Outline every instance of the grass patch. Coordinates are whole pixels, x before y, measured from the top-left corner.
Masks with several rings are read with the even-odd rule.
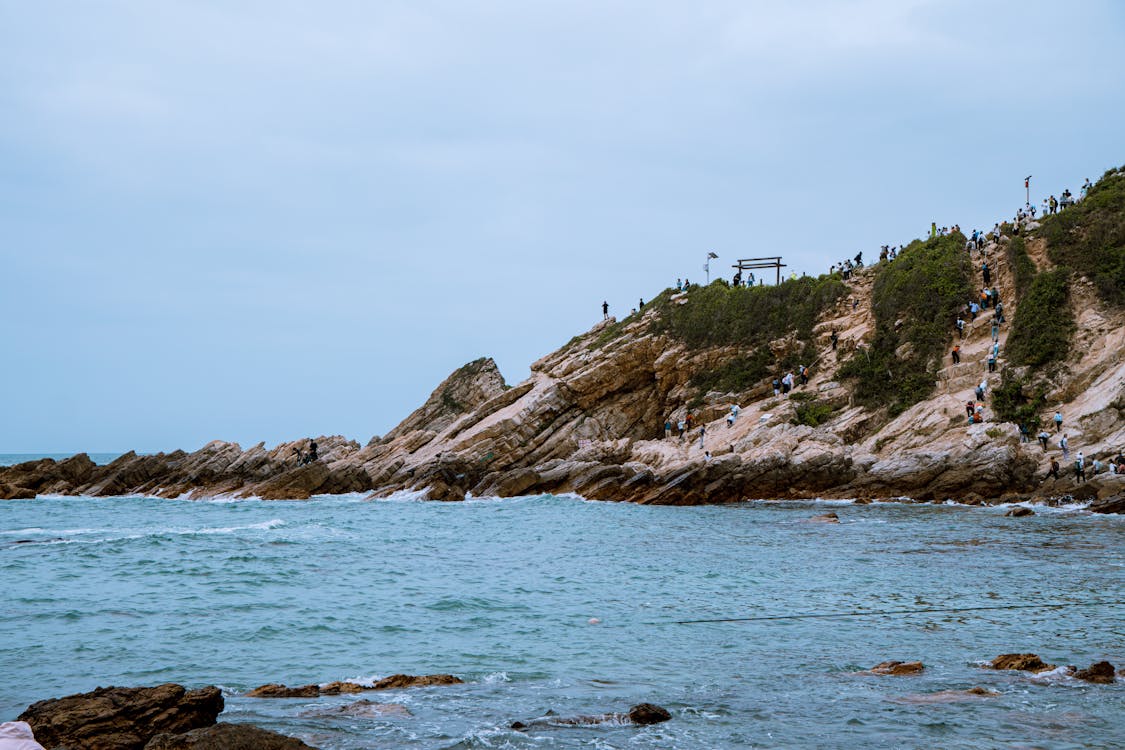
[[[1012,271],[1017,300],[1023,298],[1037,272],[1036,266],[1027,253],[1024,240],[1020,237],[1015,237],[1010,240],[1005,250],[1008,263]]]
[[[1064,360],[1069,353],[1072,336],[1076,328],[1073,314],[1068,304],[1070,272],[1066,267],[1039,273],[1034,278],[1018,306],[1007,342],[1007,353],[1013,364],[1039,366],[1052,362]]]
[[[887,406],[892,417],[928,397],[934,388],[937,368],[953,331],[953,321],[966,302],[973,297],[972,274],[968,253],[964,251],[965,237],[960,232],[923,241],[916,240],[905,248],[894,262],[881,267],[874,285],[872,305],[875,316],[875,335],[870,345],[855,352],[840,368],[839,377],[855,380],[856,402],[869,408]]]
[[[1119,306],[1125,305],[1125,174],[1111,169],[1089,191],[1087,197],[1075,205],[1043,219],[1037,234],[1047,240],[1048,254],[1054,264],[1071,267],[1092,280],[1105,302]]]

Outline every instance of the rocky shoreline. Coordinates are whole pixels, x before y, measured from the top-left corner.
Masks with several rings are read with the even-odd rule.
[[[103,687],[91,692],[35,702],[14,721],[0,725],[0,749],[9,738],[14,742],[36,742],[47,750],[292,750],[316,750],[302,740],[244,723],[218,722],[226,704],[221,691],[213,685],[192,690],[170,683],[152,687]],[[305,699],[375,691],[462,684],[462,680],[449,674],[415,676],[398,674],[371,684],[340,682],[291,688],[274,682],[245,693],[245,697],[261,699]],[[1003,654],[980,666],[985,669],[1026,673],[1030,679],[1074,680],[1095,685],[1112,685],[1125,670],[1118,671],[1109,661],[1099,661],[1086,668],[1052,666],[1033,653]],[[639,727],[671,720],[674,714],[657,704],[640,703],[623,712],[618,711],[592,715],[564,716],[551,712],[538,718],[512,721],[508,728],[522,732],[534,730],[603,725],[633,725]],[[379,704],[360,698],[327,713],[303,712],[300,716],[412,716],[409,710],[398,704]],[[906,695],[895,700],[915,704],[934,704],[997,697],[1001,691],[981,687]],[[860,676],[910,678],[926,671],[924,662],[891,660],[853,674]]]
[[[967,423],[965,405],[983,379],[990,393],[1002,385],[1002,373],[983,370],[984,356],[1006,343],[1007,327],[992,335],[984,316],[966,325],[958,364],[939,364],[930,397],[898,413],[857,398],[855,383],[835,379],[845,357],[864,350],[875,335],[875,315],[867,304],[880,269],[875,266],[852,273],[846,294],[824,310],[805,339],[792,332],[758,349],[777,363],[798,360],[812,363],[808,379],[779,396],[767,376],[730,392],[700,391],[700,377],[735,367],[747,353],[736,346],[690,346],[662,328],[667,311],[704,302],[670,290],[656,303],[620,322],[609,318],[535,363],[527,380],[509,387],[492,359],[482,358],[464,365],[439,384],[427,401],[390,432],[363,445],[340,436],[318,436],[316,460],[309,461],[310,440],[292,441],[270,448],[215,441],[192,453],[126,454],[101,467],[82,454],[57,462],[46,458],[0,469],[0,500],[47,495],[194,497],[232,496],[298,500],[325,494],[368,493],[377,498],[408,490],[437,501],[457,501],[467,497],[574,493],[588,499],[662,505],[722,504],[753,499],[887,499],[974,504],[1005,502],[1057,503],[1061,497],[1091,503],[1091,511],[1122,513],[1125,475],[1087,469],[1088,482],[1078,483],[1056,434],[1048,435],[1049,446],[1021,441],[1018,425],[989,416],[981,423]],[[1064,415],[1070,450],[1084,452],[1088,461],[1120,454],[1125,442],[1125,315],[1101,302],[1089,280],[1076,279],[1069,302],[1080,326],[1070,359],[1052,370],[1042,399]],[[1009,237],[984,248],[1011,316],[1020,304],[1004,251]],[[1044,242],[1030,239],[1028,254],[1046,267]],[[1062,459],[1062,478],[1047,478],[1050,459]],[[691,414],[690,429],[680,436],[667,429]],[[810,420],[809,404],[820,411]]]

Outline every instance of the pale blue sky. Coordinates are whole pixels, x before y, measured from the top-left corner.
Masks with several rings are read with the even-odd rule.
[[[736,257],[783,254],[797,271],[820,272],[837,259],[919,237],[931,223],[988,227],[1022,203],[1022,177],[1032,173],[1035,200],[1125,162],[1125,3],[1113,1],[863,0],[831,2],[359,2],[30,2],[0,0],[0,299],[5,354],[0,372],[0,452],[197,448],[211,438],[269,443],[327,432],[365,441],[397,424],[452,370],[477,356],[494,356],[510,383],[526,378],[529,364],[598,321],[603,298],[620,314],[684,276],[700,281],[706,251],[718,252],[722,270]]]

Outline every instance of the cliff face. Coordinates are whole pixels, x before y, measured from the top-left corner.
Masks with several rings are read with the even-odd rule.
[[[533,364],[528,380],[508,388],[491,358],[474,361],[450,375],[422,406],[384,437],[363,446],[340,437],[318,437],[319,461],[300,464],[306,441],[243,450],[236,444],[213,442],[196,452],[123,457],[100,468],[83,455],[59,463],[43,460],[0,470],[0,497],[45,494],[233,495],[299,499],[315,494],[417,490],[436,500],[457,500],[466,496],[575,492],[592,499],[664,504],[722,503],[752,498],[909,496],[918,499],[976,502],[1016,493],[1065,494],[1075,489],[1070,476],[1040,484],[1057,442],[1045,453],[1035,440],[1021,445],[1016,424],[998,422],[988,408],[985,423],[968,425],[964,407],[983,378],[990,392],[1000,384],[1009,325],[1001,326],[998,372],[989,374],[985,362],[991,345],[990,310],[966,326],[959,365],[943,356],[932,395],[891,419],[885,409],[856,406],[854,384],[835,379],[839,362],[870,345],[876,323],[870,307],[876,267],[853,274],[846,294],[821,315],[803,351],[791,335],[768,343],[779,359],[796,350],[811,366],[811,379],[788,397],[774,397],[768,375],[736,393],[698,393],[692,378],[746,353],[735,346],[690,347],[658,329],[659,308],[620,322],[605,321]],[[1125,442],[1125,314],[1102,303],[1088,280],[1075,280],[1069,302],[1079,326],[1070,358],[1050,374],[1044,418],[1061,408],[1072,453],[1082,449],[1087,457],[1115,455]],[[972,256],[974,269],[987,258],[1010,322],[1018,304],[1002,239]],[[693,400],[694,429],[682,438],[664,438],[664,420],[680,421]],[[1125,478],[1100,475],[1086,493],[1118,493]],[[1040,269],[1052,267],[1041,240],[1028,241],[1029,256]],[[692,304],[687,295],[673,295],[667,304]],[[733,403],[741,409],[732,426],[726,420]],[[820,408],[817,419],[807,419],[802,409]],[[832,348],[830,332],[838,331],[839,349]]]

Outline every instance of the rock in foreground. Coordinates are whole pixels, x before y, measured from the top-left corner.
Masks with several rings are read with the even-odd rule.
[[[225,705],[220,690],[214,686],[188,691],[181,685],[170,683],[154,687],[127,688],[117,687],[99,688],[92,692],[36,702],[18,717],[31,726],[38,741],[47,748],[66,747],[72,750],[142,750],[152,737],[161,733],[177,734],[213,725]]]
[[[316,750],[300,740],[247,724],[218,723],[212,726],[179,734],[160,734],[149,741],[143,750]]]

